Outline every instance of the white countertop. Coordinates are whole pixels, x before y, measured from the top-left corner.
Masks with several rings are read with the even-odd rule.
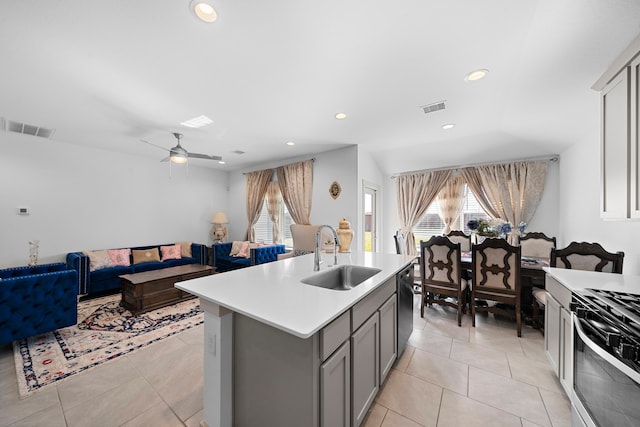
[[[546,272],[572,292],[579,292],[585,289],[598,289],[623,292],[635,294],[640,294],[640,276],[577,270],[557,268],[545,267],[544,270]]]
[[[338,265],[348,264],[379,268],[380,272],[351,290],[344,291],[325,289],[301,283],[300,280],[314,274],[313,267],[314,255],[310,254],[176,283],[176,287],[204,299],[299,337],[307,339],[391,277],[412,261],[414,257],[403,255],[362,252],[338,253]],[[333,254],[323,254],[321,259],[333,261]],[[323,262],[320,271],[330,268]]]

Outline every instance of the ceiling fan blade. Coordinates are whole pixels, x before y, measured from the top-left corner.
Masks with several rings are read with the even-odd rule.
[[[205,159],[212,160],[218,160],[216,161],[223,160],[221,156],[210,155],[195,153],[188,152],[188,157],[193,158]]]
[[[170,151],[170,150],[166,148],[149,142],[145,140],[141,139],[140,141],[155,147],[166,151]]]
[[[170,157],[171,156],[168,156],[160,160],[160,162],[165,162],[169,161]]]

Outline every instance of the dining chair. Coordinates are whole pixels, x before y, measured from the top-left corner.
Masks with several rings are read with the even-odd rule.
[[[620,251],[615,253],[606,251],[599,243],[575,242],[571,242],[568,246],[562,249],[554,249],[551,253],[550,263],[551,267],[616,273],[622,274],[624,253]]]
[[[580,270],[606,272],[622,274],[623,268],[624,252],[621,251],[614,253],[606,251],[599,243],[577,242],[573,241],[567,247],[560,249],[552,249],[550,257],[550,266],[556,268],[575,269]],[[542,289],[534,289],[532,293],[534,298],[533,315],[533,319],[534,327],[542,327],[540,320],[540,309],[546,306],[546,292]]]
[[[522,236],[519,237],[519,244],[521,248],[521,257],[550,258],[551,250],[556,247],[556,238],[547,236],[541,232],[529,232]]]
[[[291,224],[290,228],[293,242],[293,247],[291,251],[284,254],[278,254],[278,260],[316,252],[315,251],[315,240],[317,231],[320,225]]]
[[[452,230],[446,235],[452,242],[456,243],[460,243],[461,247],[461,252],[470,252],[472,244],[471,235],[467,235],[467,234],[460,230]],[[471,274],[469,270],[463,268],[462,273],[462,277],[464,280],[471,281]]]
[[[467,252],[471,251],[471,236],[459,230],[454,230],[445,235],[454,243],[460,243],[461,247],[460,250],[463,252]]]
[[[477,311],[484,311],[516,318],[517,336],[520,337],[522,324],[521,309],[520,275],[521,257],[521,247],[513,246],[503,239],[489,238],[480,244],[472,246],[472,277],[471,298],[472,324],[475,328],[475,317]],[[496,304],[478,305],[479,300],[496,302]],[[512,310],[504,305],[515,307]]]
[[[529,232],[518,238],[521,249],[521,257],[543,258],[550,259],[551,250],[556,247],[556,238],[548,236],[541,232]],[[535,298],[540,298],[540,292],[544,293],[544,277],[525,277],[521,279],[521,286],[523,290],[522,301],[523,306],[531,308],[533,328],[540,329],[544,332],[543,327],[539,324],[539,313],[540,307]]]
[[[431,305],[435,303],[440,305],[453,307],[457,309],[458,326],[461,326],[462,315],[466,304],[466,290],[468,285],[467,280],[462,279],[461,259],[461,248],[460,243],[455,243],[445,236],[433,236],[427,241],[420,241],[420,267],[422,279],[421,302],[421,317],[424,317],[424,308],[427,304]],[[446,297],[453,297],[455,301],[446,300]]]
[[[414,281],[413,290],[415,294],[421,293],[421,283],[420,262],[419,257],[414,263]],[[397,254],[406,254],[406,246],[404,237],[399,229],[398,231],[393,235]]]

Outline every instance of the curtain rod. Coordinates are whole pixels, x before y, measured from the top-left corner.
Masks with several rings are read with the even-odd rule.
[[[494,162],[479,163],[436,168],[419,170],[400,173],[391,176],[391,179],[394,179],[400,176],[408,175],[416,173],[431,172],[445,170],[457,170],[469,167],[494,165],[510,163],[542,160],[546,160],[550,162],[555,162],[559,160],[559,155],[552,155],[550,156],[545,156],[528,158],[515,160]]]
[[[305,161],[306,160],[301,160],[299,161],[298,161],[281,165],[272,167],[271,168],[261,169],[263,170],[274,169],[278,167],[287,166],[285,165],[297,163]],[[255,170],[257,171],[244,172],[241,174],[245,175],[256,172],[261,171],[259,170]],[[315,162],[316,158],[314,157],[311,158],[307,160],[312,160],[310,161]]]

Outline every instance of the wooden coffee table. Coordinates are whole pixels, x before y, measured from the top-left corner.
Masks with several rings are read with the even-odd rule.
[[[122,306],[135,314],[166,306],[195,297],[196,296],[174,287],[174,283],[214,274],[215,267],[197,264],[189,264],[187,265],[165,268],[151,271],[129,274],[119,276],[121,281]]]

